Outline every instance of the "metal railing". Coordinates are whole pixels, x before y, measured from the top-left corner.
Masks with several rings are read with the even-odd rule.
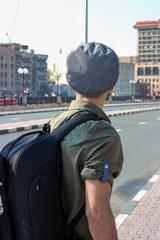
[[[58,103],[59,104],[69,103],[76,98],[74,97],[61,97],[59,101],[58,97],[26,97],[26,104],[24,105],[41,105],[54,104]],[[107,101],[118,102],[131,102],[136,101],[134,102],[147,101],[160,101],[160,96],[154,96],[154,98],[151,96],[114,96],[110,96],[107,100]],[[23,98],[21,97],[1,97],[0,100],[0,106],[15,106],[19,105],[19,106],[23,105]]]
[[[59,101],[57,97],[26,97],[26,105],[44,105],[50,104],[59,103]],[[10,106],[23,105],[23,98],[21,97],[1,97],[0,100],[0,106]],[[61,97],[60,102],[61,103],[69,103],[76,98],[74,97]]]

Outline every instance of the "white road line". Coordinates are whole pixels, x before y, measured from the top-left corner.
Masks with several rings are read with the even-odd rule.
[[[118,129],[115,131],[119,132],[123,130],[122,129]]]
[[[157,180],[160,176],[159,175],[155,175],[148,181],[151,182],[156,182]]]
[[[21,118],[11,118],[11,120],[14,120],[12,121],[23,119]]]
[[[128,214],[122,214],[118,215],[115,221],[116,223],[116,227],[117,229],[121,226],[124,221],[128,216]]]
[[[146,190],[140,190],[136,196],[131,200],[134,201],[140,201],[146,193],[148,191]]]
[[[160,118],[157,118],[157,120],[160,120]]]
[[[142,125],[146,124],[146,122],[145,122],[141,122],[137,124]]]

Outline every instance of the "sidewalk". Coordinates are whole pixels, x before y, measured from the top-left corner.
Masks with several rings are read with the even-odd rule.
[[[119,240],[155,240],[160,240],[160,171],[159,169],[156,173],[131,201],[130,203],[122,213],[116,219],[116,223],[118,231],[118,234]]]
[[[21,131],[34,129],[41,128],[42,128],[44,124],[48,122],[51,119],[43,119],[39,120],[23,122],[12,123],[4,124],[0,124],[0,134],[10,133],[15,132]],[[149,111],[160,110],[160,107],[149,107],[151,108],[134,109],[122,110],[107,112],[105,113],[110,117],[119,116],[121,115],[134,114],[136,113]],[[5,113],[4,114],[5,116]]]

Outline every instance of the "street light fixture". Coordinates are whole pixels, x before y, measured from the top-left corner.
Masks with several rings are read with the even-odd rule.
[[[135,83],[135,81],[134,80],[130,80],[129,83],[131,84],[132,88],[132,97],[133,95],[133,86]]]
[[[151,82],[151,87],[152,85],[151,90],[151,95],[154,99],[154,88],[155,82]]]
[[[22,74],[23,80],[23,87],[22,94],[23,96],[24,84],[24,75],[27,74],[28,74],[28,69],[26,68],[19,68],[18,71],[19,74]]]
[[[59,87],[58,82],[61,76],[61,73],[55,72],[54,75],[55,79],[56,77],[57,85],[57,95],[59,95]]]

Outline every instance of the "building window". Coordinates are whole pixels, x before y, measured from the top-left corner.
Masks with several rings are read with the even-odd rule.
[[[5,73],[5,78],[7,78],[7,73]]]
[[[7,62],[5,65],[5,69],[7,69]]]
[[[151,74],[151,67],[146,67],[145,70],[145,74],[146,76],[150,76]]]
[[[16,54],[16,60],[19,60],[19,54]]]
[[[11,65],[11,69],[13,69],[14,65],[12,63]]]
[[[1,82],[1,87],[3,87],[3,82]]]
[[[157,67],[153,67],[153,75],[159,75],[159,68]]]
[[[3,78],[3,72],[1,72],[1,78]]]
[[[5,87],[7,87],[7,82],[5,82]]]
[[[12,57],[11,55],[11,61],[15,60],[14,59],[13,55]]]
[[[3,60],[3,56],[1,56],[1,60]]]
[[[15,77],[14,76],[13,72],[12,74],[11,72],[11,78]]]
[[[139,66],[137,75],[139,76],[143,76],[144,75],[144,71],[142,67],[141,69]]]
[[[1,68],[3,68],[3,63],[1,63]]]

